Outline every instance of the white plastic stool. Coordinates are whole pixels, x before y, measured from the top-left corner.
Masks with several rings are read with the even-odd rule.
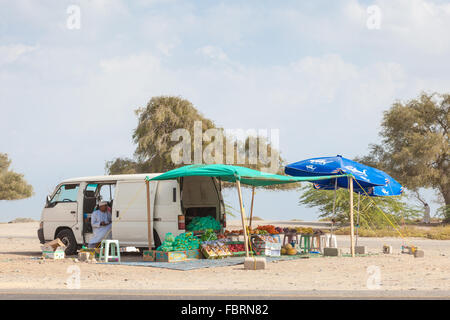
[[[337,248],[337,240],[335,235],[327,234],[325,236],[325,247]]]
[[[108,262],[121,262],[120,257],[120,250],[119,241],[117,240],[102,240],[101,244],[99,257],[99,261]]]

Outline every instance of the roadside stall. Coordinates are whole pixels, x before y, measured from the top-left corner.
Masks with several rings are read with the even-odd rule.
[[[350,175],[303,177],[296,177],[271,174],[243,167],[219,164],[210,165],[191,165],[172,170],[152,178],[146,177],[147,195],[148,239],[149,249],[144,252],[144,261],[161,261],[168,262],[202,258],[215,259],[244,256],[280,256],[282,252],[293,255],[298,253],[289,243],[285,244],[281,243],[287,237],[280,237],[290,230],[277,229],[273,226],[260,226],[254,229],[248,224],[242,198],[241,184],[252,186],[252,203],[250,216],[252,216],[255,188],[278,184],[295,183],[303,181],[311,181],[325,180],[338,177],[346,177]],[[225,231],[222,225],[212,217],[193,217],[186,226],[186,232],[175,237],[166,233],[163,244],[154,250],[150,250],[153,242],[152,216],[150,198],[150,181],[171,180],[195,176],[212,177],[224,182],[235,183],[239,198],[242,229],[238,230]]]

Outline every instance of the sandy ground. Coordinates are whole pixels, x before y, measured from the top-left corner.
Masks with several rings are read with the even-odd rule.
[[[39,223],[19,223],[17,224],[0,224],[0,289],[68,289],[72,268],[79,268],[81,289],[128,290],[228,290],[232,291],[247,290],[258,290],[262,292],[300,290],[327,290],[366,291],[370,289],[367,284],[374,274],[372,270],[379,270],[380,284],[379,290],[422,290],[438,292],[446,297],[450,297],[450,241],[415,239],[407,239],[425,251],[425,258],[415,258],[411,255],[401,254],[402,239],[392,238],[360,238],[359,244],[368,246],[370,252],[379,254],[384,243],[394,247],[394,254],[352,258],[348,257],[324,257],[269,263],[267,270],[253,271],[244,270],[242,265],[236,266],[186,271],[167,270],[158,268],[105,265],[77,262],[71,258],[55,261],[40,261],[40,244],[35,233]],[[347,236],[338,236],[338,246],[348,252],[349,242]],[[126,259],[141,260],[138,255],[127,255]]]

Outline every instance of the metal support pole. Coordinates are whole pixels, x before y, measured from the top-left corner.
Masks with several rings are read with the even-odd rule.
[[[244,242],[246,254],[246,257],[249,257],[248,238],[247,232],[247,228],[245,222],[245,211],[243,206],[242,195],[240,184],[240,180],[236,180],[236,182],[238,193],[240,206],[241,214],[242,225],[244,233]]]
[[[358,244],[358,239],[360,224],[360,201],[361,195],[362,194],[358,193],[358,209],[357,216],[356,233],[356,237],[355,246],[359,245]]]
[[[349,203],[350,209],[350,228],[351,228],[350,232],[350,236],[351,252],[352,257],[355,257],[355,253],[354,236],[354,227],[353,204],[353,178],[351,175],[349,178],[349,187],[350,199]]]
[[[249,229],[251,228],[252,224],[253,211],[254,203],[255,190],[255,186],[253,186],[252,189],[252,195],[251,208],[249,224]]]
[[[151,218],[151,209],[150,204],[151,206],[150,199],[150,183],[147,179],[146,182],[146,186],[147,210],[147,216],[148,236],[148,249],[150,250],[152,249],[153,239],[152,221]]]

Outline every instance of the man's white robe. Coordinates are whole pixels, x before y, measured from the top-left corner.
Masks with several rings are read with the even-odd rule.
[[[92,213],[91,219],[91,223],[93,230],[93,235],[89,242],[89,246],[100,242],[106,239],[111,239],[111,232],[110,232],[112,225],[111,223],[112,221],[111,213],[107,211],[103,212],[99,210],[97,210]],[[108,225],[102,226],[100,224],[101,222],[108,223]]]

